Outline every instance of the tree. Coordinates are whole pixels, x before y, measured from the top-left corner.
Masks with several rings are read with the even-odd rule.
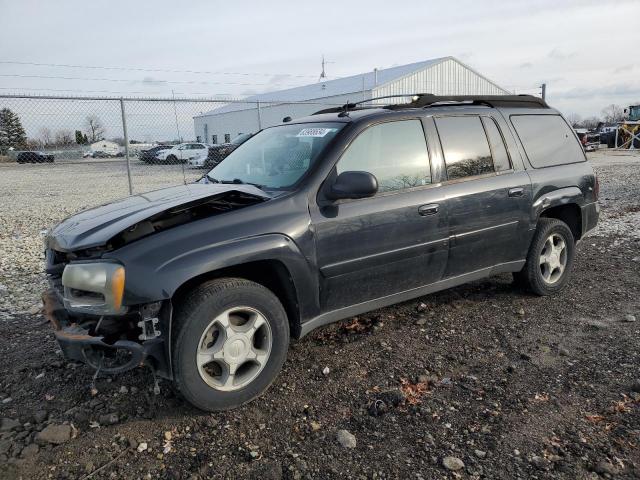
[[[581,122],[581,126],[587,129],[592,130],[597,128],[600,123],[602,123],[600,119],[597,117],[593,116],[591,117],[586,118]]]
[[[42,127],[39,131],[39,139],[43,146],[44,147],[51,145],[53,141],[53,137],[52,133],[50,129],[46,127]]]
[[[566,119],[573,128],[575,128],[581,126],[581,124],[582,120],[580,115],[576,113],[571,113],[566,116]]]
[[[85,127],[87,131],[89,141],[92,143],[103,139],[105,131],[104,125],[97,115],[91,114],[86,117],[85,123]]]
[[[61,146],[67,146],[73,144],[73,134],[71,130],[63,129],[57,131],[55,135],[55,139],[56,145]]]
[[[0,151],[5,152],[9,147],[18,148],[24,148],[26,145],[27,139],[25,131],[17,114],[7,108],[3,108],[0,112]]]
[[[602,109],[603,120],[608,123],[615,123],[620,121],[624,119],[624,114],[623,110],[619,105],[612,104]]]
[[[43,147],[42,140],[28,139],[25,146],[27,150],[37,150]]]
[[[75,130],[75,140],[76,144],[80,145],[84,145],[85,144],[84,137],[81,131],[79,130]]]

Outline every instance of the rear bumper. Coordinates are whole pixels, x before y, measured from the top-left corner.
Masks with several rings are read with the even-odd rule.
[[[582,238],[591,230],[595,228],[598,222],[600,210],[599,204],[596,202],[591,203],[581,207],[582,225]]]
[[[118,340],[109,344],[103,336],[91,335],[89,330],[76,322],[69,315],[55,290],[51,289],[44,292],[42,296],[45,317],[51,322],[56,339],[65,357],[77,361],[82,362],[106,374],[118,374],[146,364],[149,359],[154,359],[154,365],[163,378],[170,377],[170,368],[166,359],[164,340],[160,337],[139,343],[131,340]],[[101,359],[106,356],[120,354],[120,361],[106,365]]]

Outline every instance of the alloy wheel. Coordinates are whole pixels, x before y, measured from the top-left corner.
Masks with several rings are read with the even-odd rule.
[[[566,243],[563,237],[557,233],[552,233],[546,240],[540,255],[540,270],[543,281],[548,284],[554,284],[561,278],[566,268],[567,262],[567,250]]]
[[[222,391],[231,391],[241,389],[253,381],[264,368],[269,358],[273,342],[271,327],[262,313],[250,307],[241,306],[226,310],[212,320],[205,330],[201,337],[196,355],[196,361],[201,378],[212,388]]]

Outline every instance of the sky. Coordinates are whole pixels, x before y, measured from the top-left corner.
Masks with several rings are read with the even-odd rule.
[[[519,93],[540,94],[539,85],[547,83],[547,101],[567,115],[594,116],[611,103],[625,106],[640,101],[640,35],[632,20],[640,18],[640,1],[451,1],[325,0],[321,2],[279,1],[149,1],[0,0],[0,93],[160,96],[242,96],[317,82],[323,54],[327,60],[326,72],[329,79],[444,56],[455,56],[506,89]]]

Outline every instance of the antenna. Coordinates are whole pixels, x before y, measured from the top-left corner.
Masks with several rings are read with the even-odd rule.
[[[319,82],[327,78],[326,72],[325,68],[327,64],[331,64],[336,62],[328,62],[325,60],[324,53],[322,56],[322,63],[321,61],[322,68],[321,73],[319,77],[318,82]]]

